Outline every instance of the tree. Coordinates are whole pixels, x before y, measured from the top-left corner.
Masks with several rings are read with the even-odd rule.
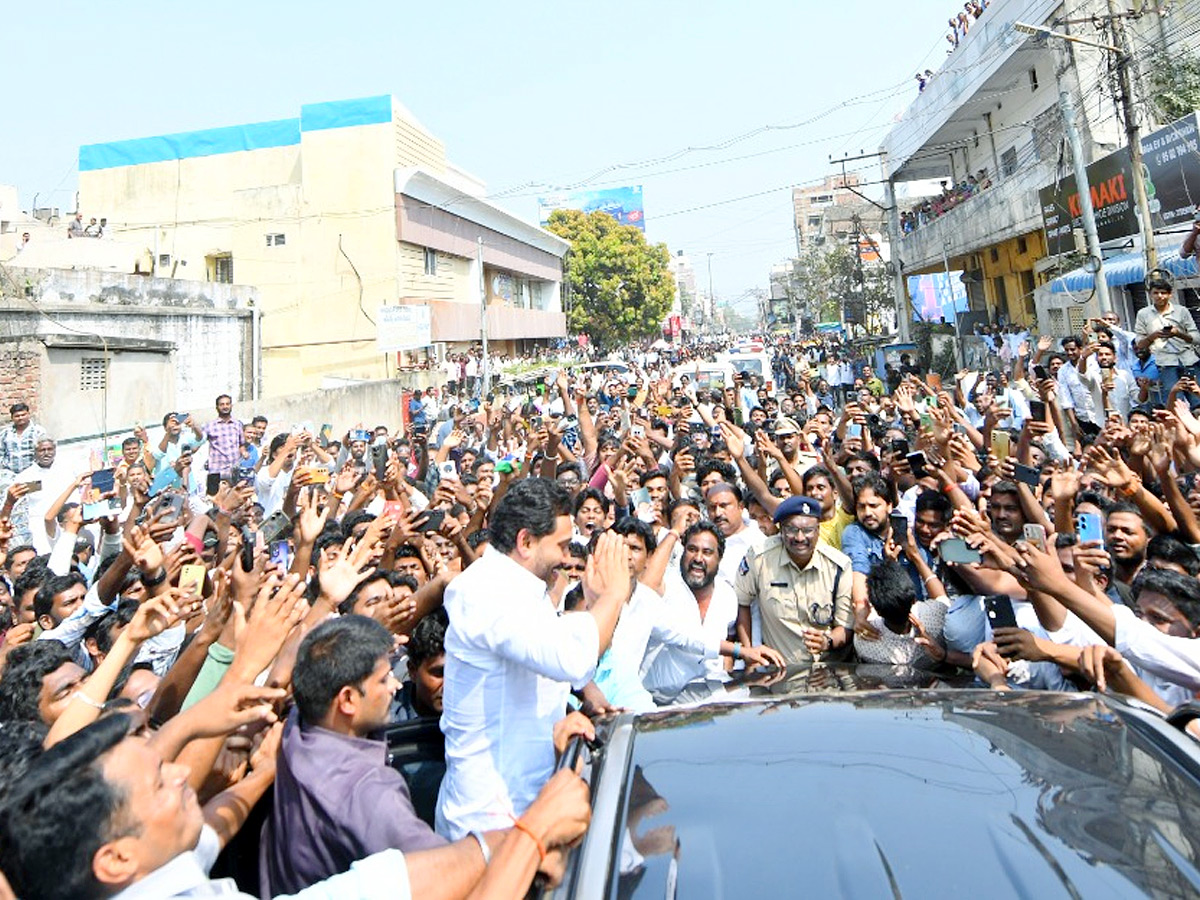
[[[1171,54],[1165,51],[1160,51],[1152,57],[1149,69],[1151,100],[1157,108],[1163,121],[1173,121],[1184,116],[1200,107],[1200,58],[1188,53]]]
[[[550,215],[548,229],[572,244],[566,260],[566,279],[570,292],[570,306],[567,316],[568,330],[574,333],[586,333],[594,345],[609,348],[658,334],[674,298],[674,278],[669,269],[669,254],[665,244],[649,245],[640,230],[633,226],[622,226],[611,216],[602,212],[585,213],[573,210],[557,210]]]

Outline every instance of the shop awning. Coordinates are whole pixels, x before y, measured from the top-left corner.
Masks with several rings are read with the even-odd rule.
[[[1143,281],[1145,277],[1145,263],[1143,254],[1139,251],[1118,254],[1105,259],[1103,264],[1105,280],[1110,287],[1117,287]],[[1195,256],[1186,259],[1180,258],[1178,251],[1183,238],[1177,235],[1171,235],[1158,244],[1158,265],[1178,277],[1194,277],[1200,275]],[[1091,291],[1094,286],[1094,274],[1081,267],[1056,278],[1050,282],[1050,291],[1054,293]]]

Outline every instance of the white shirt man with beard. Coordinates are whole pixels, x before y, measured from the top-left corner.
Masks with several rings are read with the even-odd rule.
[[[541,478],[521,479],[499,502],[489,525],[490,541],[486,552],[447,587],[444,604],[450,621],[445,640],[445,672],[441,726],[446,739],[447,771],[439,792],[435,829],[453,842],[474,830],[506,826],[523,813],[555,770],[554,728],[563,716],[571,686],[582,688],[592,679],[599,657],[610,645],[618,618],[631,590],[627,552],[620,536],[601,534],[582,581],[588,610],[559,615],[547,591],[559,567],[566,563],[573,530],[570,495],[555,482]]]

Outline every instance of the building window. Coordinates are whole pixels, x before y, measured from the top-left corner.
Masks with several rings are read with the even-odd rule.
[[[424,274],[433,276],[437,275],[437,270],[438,260],[436,250],[426,247],[424,250]]]
[[[158,257],[158,266],[163,267],[169,266],[171,263],[171,258],[170,254],[160,254]]]
[[[212,282],[233,284],[233,271],[232,256],[229,254],[213,255],[206,258],[208,280]]]
[[[808,216],[808,228],[819,228],[821,224],[821,216]]]
[[[1027,239],[1023,236],[1017,239],[1017,248],[1019,256],[1027,253]]]
[[[107,390],[107,359],[102,357],[98,358],[90,358],[86,357],[81,359],[80,372],[80,391]]]
[[[1016,173],[1018,163],[1016,146],[1008,148],[1002,155],[1000,159],[1002,174],[1003,177],[1009,177]]]
[[[990,256],[991,262],[996,263],[999,261],[999,254],[997,248],[994,247],[990,249]]]
[[[1039,86],[1038,78],[1036,68],[1030,68],[1028,73],[1031,91],[1036,91]]]
[[[281,246],[285,245],[286,241],[285,235],[281,233],[268,233],[266,236],[266,246]]]

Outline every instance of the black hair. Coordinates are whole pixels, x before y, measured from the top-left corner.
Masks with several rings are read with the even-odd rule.
[[[651,525],[633,516],[626,516],[615,523],[611,529],[612,533],[624,536],[635,534],[642,538],[647,554],[653,554],[657,548],[657,540],[653,529]],[[592,537],[598,537],[598,533]]]
[[[745,505],[745,495],[740,486],[734,482],[723,482],[712,485],[706,493],[706,499],[716,493],[732,493],[736,498],[740,505]]]
[[[913,605],[917,599],[915,587],[907,572],[899,562],[889,559],[881,559],[873,564],[867,575],[867,590],[871,604],[881,617],[890,624],[899,625],[907,621]]]
[[[11,416],[19,412],[27,412],[30,408],[28,404],[24,402],[17,402],[10,405],[9,410]]]
[[[590,499],[596,501],[600,505],[603,512],[607,514],[611,506],[611,502],[599,489],[589,486],[580,491],[574,498],[572,511],[573,515],[577,515],[585,502]]]
[[[489,521],[490,544],[502,553],[509,554],[515,549],[519,533],[524,530],[539,538],[553,533],[557,526],[557,519],[561,516],[570,516],[572,504],[569,493],[554,480],[537,477],[520,480],[506,492],[497,505]]]
[[[1127,501],[1118,501],[1113,503],[1106,512],[1106,520],[1114,514],[1119,513],[1124,513],[1137,516],[1140,522],[1144,533],[1148,536],[1152,533],[1141,510],[1134,504]]]
[[[819,477],[823,478],[833,487],[836,483],[833,476],[829,469],[822,465],[814,465],[806,470],[802,477],[802,482],[806,490],[811,478]]]
[[[351,535],[356,527],[360,524],[374,522],[376,515],[361,509],[348,512],[341,520],[340,527],[344,535],[343,540]]]
[[[373,673],[380,658],[389,656],[392,646],[392,636],[383,626],[369,617],[353,614],[322,623],[302,640],[295,663],[292,682],[296,705],[301,719],[305,724],[312,725],[324,718],[337,695],[346,686],[358,686]]]
[[[84,641],[90,638],[94,640],[99,652],[106,654],[111,650],[116,637],[113,632],[114,628],[122,628],[131,622],[139,606],[136,601],[129,599],[120,599],[116,609],[107,611],[88,626],[84,633]]]
[[[78,585],[86,586],[86,580],[77,572],[70,572],[64,576],[53,575],[42,583],[35,598],[34,605],[35,616],[39,619],[44,616],[52,616],[53,601],[56,596]]]
[[[9,549],[4,564],[5,571],[11,571],[14,558],[17,554],[29,551],[34,551],[36,557],[36,548],[31,544],[22,544]]]
[[[669,479],[667,471],[661,467],[654,467],[656,468],[647,469],[640,474],[639,479],[639,485],[644,487],[648,481],[658,478]]]
[[[679,547],[686,549],[687,544],[696,534],[704,532],[714,536],[717,542],[718,556],[723,559],[725,548],[725,537],[717,526],[709,521],[703,520],[688,527],[679,541]]]
[[[864,490],[870,490],[888,502],[892,506],[896,505],[895,488],[892,482],[885,480],[878,473],[872,472],[857,478],[853,483],[854,499],[856,506],[860,495]]]
[[[993,497],[999,494],[1004,495],[1010,495],[1020,498],[1019,486],[1015,482],[1007,480],[999,480],[992,485],[991,492],[991,496]]]
[[[665,517],[668,522],[672,521],[675,510],[682,506],[690,506],[698,512],[703,514],[704,510],[700,501],[688,496],[684,496],[673,500],[667,505]]]
[[[722,482],[732,484],[737,481],[738,474],[736,468],[731,464],[711,457],[704,459],[698,463],[695,475],[696,484],[701,484],[711,473],[716,472],[721,475]]]
[[[111,894],[107,886],[99,883],[94,874],[93,858],[103,845],[121,835],[121,819],[127,799],[123,791],[104,777],[102,758],[124,740],[131,728],[132,719],[124,713],[104,717],[75,733],[37,757],[22,780],[13,786],[0,807],[0,867],[17,896],[46,900],[98,900]]]
[[[448,624],[448,615],[443,607],[438,607],[418,621],[413,629],[406,648],[409,668],[415,669],[428,660],[435,658],[445,653],[444,642]]]
[[[578,608],[584,599],[582,584],[577,584],[565,594],[563,600],[564,610],[569,612]]]
[[[1151,538],[1147,545],[1146,552],[1147,560],[1155,559],[1181,566],[1193,578],[1200,574],[1200,557],[1189,545],[1170,535],[1160,534]]]
[[[932,511],[937,513],[944,522],[948,522],[952,515],[953,505],[949,498],[940,491],[926,490],[917,496],[915,504],[915,514],[924,511]]]
[[[1134,579],[1131,585],[1135,601],[1146,590],[1161,594],[1169,600],[1186,618],[1193,629],[1200,628],[1200,581],[1193,577],[1185,576],[1170,570],[1151,568],[1143,568]]]
[[[12,593],[15,606],[19,606],[22,597],[30,590],[40,590],[41,585],[46,579],[48,572],[43,568],[30,565],[13,583]]]
[[[337,526],[326,526],[314,541],[311,556],[314,563],[326,549],[332,546],[341,547],[345,542],[347,535]]]
[[[1084,503],[1098,507],[1104,515],[1108,514],[1114,504],[1113,500],[1107,496],[1096,491],[1085,490],[1077,494],[1074,499],[1075,508]]]
[[[482,528],[474,531],[467,535],[466,539],[469,547],[473,550],[477,550],[483,544],[489,542],[490,536],[488,529]]]
[[[873,472],[878,473],[881,471],[881,465],[879,459],[873,454],[864,450],[860,450],[849,455],[846,461],[847,464],[852,461],[859,461],[867,463]]]
[[[0,721],[41,721],[39,702],[42,684],[46,676],[57,670],[61,666],[74,660],[72,652],[62,643],[56,640],[46,639],[15,646],[9,654],[0,678]]]

